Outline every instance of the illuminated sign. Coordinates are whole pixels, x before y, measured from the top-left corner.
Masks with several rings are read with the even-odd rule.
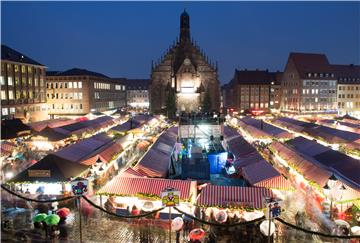
[[[51,177],[51,173],[50,170],[28,170],[28,176],[31,177]]]
[[[263,110],[251,110],[251,113],[256,116],[259,115],[263,114],[265,111]]]
[[[179,206],[180,198],[180,191],[176,191],[175,189],[168,189],[162,192],[161,191],[161,195],[162,205],[168,207],[175,206]]]

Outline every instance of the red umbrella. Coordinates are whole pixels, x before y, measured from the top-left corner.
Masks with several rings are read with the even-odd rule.
[[[189,238],[192,240],[200,240],[205,237],[205,233],[206,234],[204,230],[200,228],[196,228],[192,230],[191,231],[189,234]]]
[[[67,217],[70,213],[70,209],[69,208],[65,208],[65,207],[63,208],[59,208],[61,209],[57,210],[57,215],[61,217],[62,218],[63,218]]]

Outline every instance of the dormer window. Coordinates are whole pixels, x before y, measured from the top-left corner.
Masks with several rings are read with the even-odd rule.
[[[325,77],[329,77],[329,73],[327,73],[326,72]]]
[[[334,74],[332,72],[331,77],[334,77]]]
[[[308,77],[311,77],[313,75],[310,73],[308,73]]]
[[[323,75],[324,74],[320,73],[320,77],[323,77]]]
[[[317,73],[314,73],[314,77],[317,77]]]

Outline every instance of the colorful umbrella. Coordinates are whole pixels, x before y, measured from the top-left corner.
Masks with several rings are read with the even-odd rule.
[[[70,209],[69,208],[65,208],[66,207],[62,208],[61,207],[58,211],[57,209],[57,215],[62,218],[63,218],[67,217],[70,213]]]
[[[264,220],[260,225],[260,230],[263,235],[268,236],[269,234],[269,227],[270,229],[270,237],[275,231],[275,225],[272,221],[270,224],[270,228],[269,225],[269,220]]]
[[[221,223],[224,223],[227,219],[228,216],[225,210],[222,210],[218,211],[215,215],[216,222],[217,221]]]
[[[178,231],[182,229],[184,222],[182,218],[181,217],[177,217],[173,219],[171,224],[171,228],[175,231]]]
[[[192,230],[191,231],[189,234],[190,241],[191,240],[200,240],[205,237],[205,233],[206,234],[204,230],[200,228],[196,228]]]
[[[47,225],[55,225],[59,223],[60,219],[60,217],[59,216],[55,214],[50,214],[52,215],[48,215],[45,219],[46,220],[44,220]]]
[[[44,213],[40,213],[36,215],[35,215],[32,220],[34,222],[41,222],[45,220],[47,216],[48,215]]]
[[[340,226],[345,226],[346,228],[350,228],[350,224],[347,222],[343,220],[338,219],[338,220],[333,221],[336,222],[334,223]]]

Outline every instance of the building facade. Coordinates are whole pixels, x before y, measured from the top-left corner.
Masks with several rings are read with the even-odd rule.
[[[228,84],[224,85],[222,91],[224,108],[227,112],[232,111],[240,112],[240,113],[257,110],[267,112],[279,108],[281,92],[280,85],[282,72],[270,72],[267,70],[238,70],[236,69],[232,80]]]
[[[149,89],[150,95],[150,107],[151,111],[157,113],[165,110],[167,97],[175,91],[177,112],[194,112],[201,111],[202,103],[206,96],[206,92],[211,95],[210,110],[219,111],[220,107],[220,88],[218,79],[217,66],[210,62],[208,58],[200,48],[190,37],[190,16],[184,11],[180,18],[180,40],[178,40],[172,45],[155,65],[152,65],[151,80]]]
[[[349,115],[354,117],[360,119],[360,66],[356,65],[331,65],[334,71],[337,78],[337,102],[338,114],[342,116],[345,115]]]
[[[45,90],[45,66],[39,63],[19,52],[2,44],[1,49],[1,74],[0,78],[1,88],[1,119],[21,118],[26,122],[33,122],[43,120],[47,118]]]
[[[336,113],[337,105],[336,97],[337,79],[325,55],[323,54],[295,53],[290,53],[283,75],[281,83],[282,96],[281,101],[281,109],[284,112],[299,113]]]
[[[75,68],[62,72],[48,72],[46,80],[46,92],[48,108],[48,113],[51,118],[66,116],[81,116],[95,111],[100,112],[113,109],[125,107],[126,105],[126,89],[125,85],[102,74],[82,69]]]
[[[123,83],[125,84],[126,88],[126,96],[127,106],[133,108],[140,109],[144,109],[148,110],[150,108],[149,97],[149,86],[150,80],[148,79],[123,79]]]

